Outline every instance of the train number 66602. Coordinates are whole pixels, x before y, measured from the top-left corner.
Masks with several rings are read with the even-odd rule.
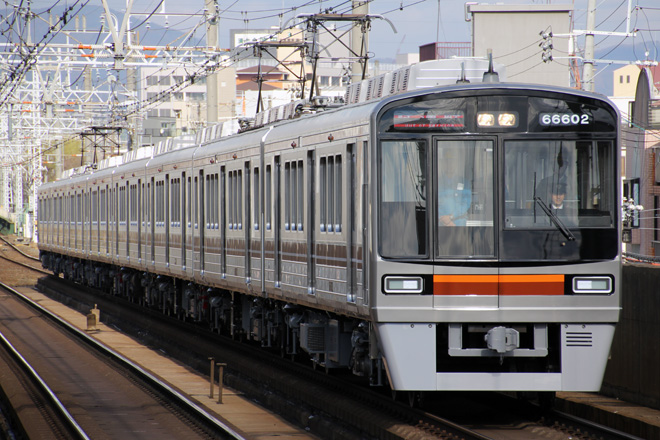
[[[582,125],[586,125],[590,124],[590,118],[588,114],[562,113],[540,113],[540,121],[541,125],[546,126],[561,126]]]

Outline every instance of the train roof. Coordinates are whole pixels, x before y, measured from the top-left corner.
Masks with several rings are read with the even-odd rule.
[[[153,146],[142,147],[101,161],[97,166],[85,166],[67,170],[60,180],[69,180],[92,175],[101,176],[120,166],[125,169],[155,165],[177,159],[179,155],[183,158],[196,158],[258,146],[267,132],[269,142],[316,134],[326,126],[338,130],[366,124],[381,109],[392,102],[429,94],[500,89],[510,91],[544,91],[588,98],[608,102],[616,109],[606,96],[579,90],[546,85],[499,82],[479,82],[484,72],[493,71],[493,64],[489,65],[487,60],[475,58],[435,60],[420,63],[362,81],[348,86],[342,102],[326,97],[316,97],[311,101],[299,100],[258,113],[254,120],[232,120],[206,127],[195,134],[168,139]],[[503,66],[495,65],[502,72]]]

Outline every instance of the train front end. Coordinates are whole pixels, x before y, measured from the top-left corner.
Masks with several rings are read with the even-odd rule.
[[[499,84],[458,86],[393,98],[382,105],[374,117],[373,192],[375,210],[369,278],[373,323],[390,382],[396,390],[599,391],[620,309],[620,180],[617,112],[609,102],[594,95],[569,90]]]

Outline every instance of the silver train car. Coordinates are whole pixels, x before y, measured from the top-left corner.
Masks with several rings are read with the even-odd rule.
[[[346,104],[336,107],[298,102],[260,114],[253,127],[231,135],[207,132],[187,144],[143,148],[105,161],[96,168],[80,169],[39,189],[39,247],[43,266],[64,277],[141,303],[177,317],[206,324],[212,329],[293,355],[306,355],[325,369],[344,368],[395,390],[425,391],[450,390],[595,391],[600,388],[620,308],[620,165],[618,112],[610,102],[598,95],[567,89],[505,83],[473,83],[426,87],[416,74],[431,65],[423,63],[404,72],[387,75],[349,89]]]

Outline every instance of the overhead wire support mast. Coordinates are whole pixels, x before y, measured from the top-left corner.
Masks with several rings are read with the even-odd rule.
[[[307,22],[307,28],[313,33],[314,37],[312,48],[308,56],[315,72],[320,52],[317,43],[318,28],[321,27],[331,35],[333,39],[341,44],[349,51],[350,59],[357,59],[361,67],[360,80],[365,79],[366,75],[366,67],[369,56],[367,51],[364,37],[370,29],[372,19],[380,19],[385,21],[389,24],[395,33],[397,33],[395,26],[389,19],[377,14],[312,14],[307,13],[300,14],[286,22],[285,29],[292,20],[301,19]],[[359,52],[356,48],[354,44],[348,45],[341,38],[353,29],[350,29],[339,36],[332,30],[325,26],[324,22],[348,22],[360,24],[360,31],[362,35]],[[313,93],[314,85],[313,82],[310,97]],[[354,77],[357,72],[353,72]]]
[[[631,22],[632,0],[628,0],[626,32],[600,31],[595,30],[596,0],[588,0],[587,11],[587,30],[575,30],[568,34],[554,34],[555,37],[567,37],[571,39],[570,47],[573,47],[573,38],[584,35],[585,37],[585,46],[583,62],[582,86],[586,91],[594,91],[594,66],[596,61],[594,53],[594,38],[596,35],[603,36],[615,36],[627,38],[636,35],[636,30],[631,30]],[[545,33],[542,30],[541,35]]]

